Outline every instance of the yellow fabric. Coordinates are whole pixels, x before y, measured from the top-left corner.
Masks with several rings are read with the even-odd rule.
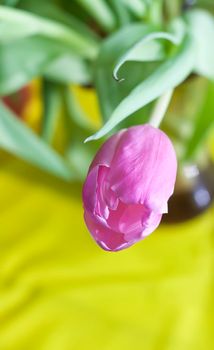
[[[95,245],[87,232],[82,219],[81,188],[79,184],[69,185],[47,176],[17,160],[1,155],[0,188],[0,269],[1,273],[0,298],[0,350],[30,350],[105,349],[186,350],[213,349],[214,337],[213,333],[214,311],[213,288],[214,226],[213,220],[214,210],[211,210],[201,217],[188,224],[178,226],[162,227],[144,241],[129,249],[118,253],[105,252]]]
[[[213,277],[214,241],[214,208],[187,224],[162,227],[146,239],[129,249],[116,253],[105,252],[95,244],[86,230],[82,217],[81,184],[66,184],[1,152],[0,157],[0,318],[0,350],[116,350],[121,349],[126,350],[212,350],[214,341],[213,327],[214,319]]]

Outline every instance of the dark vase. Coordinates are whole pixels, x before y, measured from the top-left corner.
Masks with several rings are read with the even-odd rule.
[[[179,170],[174,194],[170,199],[168,203],[168,214],[163,216],[163,223],[176,223],[185,221],[191,219],[205,211],[205,210],[211,206],[214,200],[214,163],[210,161],[207,166],[201,169],[195,164],[191,164],[185,165]]]
[[[207,83],[206,79],[196,76],[192,76],[175,90],[172,101],[169,108],[163,128],[172,139],[176,148],[179,164],[177,177],[174,194],[170,199],[168,203],[168,214],[163,216],[163,222],[168,223],[174,223],[188,220],[198,215],[203,212],[212,204],[214,197],[214,165],[213,161],[209,160],[209,151],[206,144],[200,145],[200,153],[198,156],[184,164],[181,160],[185,151],[185,143],[191,135],[196,116],[203,103],[207,87]]]

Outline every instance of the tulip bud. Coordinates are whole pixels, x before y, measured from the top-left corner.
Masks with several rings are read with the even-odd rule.
[[[162,218],[162,214],[167,212],[167,201],[173,192],[176,176],[177,164],[175,152],[171,142],[164,132],[147,124],[147,125],[134,126],[126,130],[122,130],[111,137],[104,143],[96,155],[89,169],[83,190],[84,218],[89,231],[97,243],[105,250],[114,251],[120,250],[126,248],[143,239],[155,230],[158,226]]]

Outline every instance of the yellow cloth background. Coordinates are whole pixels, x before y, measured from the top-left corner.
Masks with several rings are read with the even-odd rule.
[[[116,350],[121,349],[126,350],[212,350],[214,342],[214,274],[214,208],[191,222],[175,226],[160,227],[156,232],[130,249],[115,253],[104,252],[95,244],[86,230],[82,217],[81,184],[67,184],[1,152],[0,160],[0,350],[7,350]]]

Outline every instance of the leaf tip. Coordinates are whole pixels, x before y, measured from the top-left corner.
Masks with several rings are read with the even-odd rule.
[[[92,140],[92,136],[87,137],[84,141],[84,144],[87,143]]]
[[[114,80],[115,80],[119,83],[120,83],[126,79],[124,78],[120,78],[118,77],[116,72],[113,72],[113,76]]]
[[[85,143],[99,139],[101,137],[100,132],[98,132],[88,137],[84,140],[84,144]]]

